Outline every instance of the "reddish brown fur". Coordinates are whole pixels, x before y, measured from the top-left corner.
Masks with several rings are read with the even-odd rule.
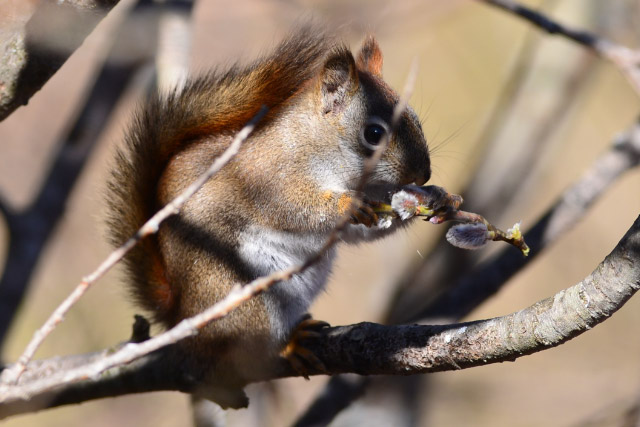
[[[381,78],[382,76],[383,56],[380,48],[376,41],[372,36],[368,36],[365,41],[361,50],[361,54],[358,59],[358,67],[369,72],[373,75]]]

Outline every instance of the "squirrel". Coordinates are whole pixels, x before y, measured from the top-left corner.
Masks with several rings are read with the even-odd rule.
[[[410,107],[405,109],[378,164],[361,194],[355,192],[365,161],[390,130],[393,110],[400,97],[382,80],[382,53],[375,39],[369,35],[355,58],[347,47],[312,27],[295,30],[270,54],[246,66],[236,66],[188,80],[184,86],[169,93],[153,95],[137,112],[121,148],[117,149],[107,192],[108,212],[107,228],[112,245],[120,245],[136,232],[143,223],[203,173],[239,131],[264,105],[268,111],[235,157],[216,174],[176,214],[162,223],[157,233],[142,240],[125,258],[128,284],[136,303],[153,314],[153,320],[167,328],[199,313],[225,297],[232,287],[305,261],[308,256],[318,251],[357,195],[366,201],[353,215],[341,237],[344,242],[355,243],[383,237],[405,225],[397,220],[387,228],[377,226],[371,203],[388,199],[391,192],[406,184],[422,185],[430,178],[430,162],[427,144],[417,115]],[[241,388],[250,382],[263,378],[292,338],[315,296],[325,287],[335,255],[334,247],[319,261],[301,274],[252,298],[225,317],[207,325],[198,335],[177,344],[184,349],[184,360],[177,361],[197,368],[202,382],[212,385],[199,393],[225,407],[245,407],[249,402]]]

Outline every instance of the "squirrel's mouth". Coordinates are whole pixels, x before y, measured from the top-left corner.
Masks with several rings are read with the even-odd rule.
[[[402,188],[406,184],[401,184],[385,182],[374,182],[366,185],[365,186],[362,193],[367,199],[371,201],[384,203],[389,204],[391,201],[391,196]]]
[[[427,177],[422,177],[418,178],[412,182],[411,182],[406,185],[410,185],[423,186],[429,180],[430,176],[425,176]]]
[[[408,185],[423,186],[428,180],[430,176],[427,175],[421,176],[413,180],[409,178],[401,180],[400,182],[392,182],[380,180],[371,181],[365,185],[363,192],[364,196],[370,200],[373,201],[385,203],[390,203],[392,194],[396,193],[398,191],[403,187]]]

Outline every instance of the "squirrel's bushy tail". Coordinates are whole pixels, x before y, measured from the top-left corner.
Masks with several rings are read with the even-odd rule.
[[[111,242],[118,247],[135,233],[159,208],[157,200],[158,182],[170,158],[191,142],[208,135],[240,130],[265,104],[269,109],[269,113],[259,126],[267,123],[283,103],[297,92],[319,72],[326,57],[333,47],[331,40],[315,27],[307,26],[295,32],[281,43],[272,54],[245,67],[234,66],[225,72],[214,72],[187,82],[183,89],[164,95],[156,95],[139,109],[126,136],[125,144],[117,151],[107,191],[108,213],[107,223]],[[164,265],[155,235],[145,239],[128,253],[125,259],[130,287],[137,301],[154,314],[155,320],[170,323],[176,298],[165,274]]]

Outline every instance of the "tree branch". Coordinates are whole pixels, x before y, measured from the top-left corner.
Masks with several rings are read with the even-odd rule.
[[[625,303],[640,287],[640,216],[615,248],[595,270],[581,282],[525,309],[500,318],[449,325],[425,326],[388,326],[366,323],[323,329],[318,337],[306,339],[305,344],[324,364],[326,372],[309,366],[311,375],[350,373],[365,375],[407,375],[461,369],[512,360],[559,345],[581,334],[607,319]],[[21,379],[18,386],[3,386],[0,390],[0,418],[34,409],[27,404],[35,401],[48,407],[84,401],[99,397],[114,396],[115,389],[123,393],[171,389],[189,392],[196,386],[197,376],[181,370],[185,368],[175,363],[176,355],[171,353],[180,350],[175,346],[168,346],[128,364],[121,363],[109,370],[84,371],[84,379],[75,378],[75,384],[59,381],[55,387],[41,388],[42,382],[50,382],[55,377],[66,377],[82,368],[64,369],[80,360],[84,367],[87,360],[103,363],[123,350],[107,355],[100,353],[30,363],[29,370]],[[278,371],[263,380],[300,375],[283,359]],[[153,339],[140,344],[127,343],[123,348],[145,345]],[[60,372],[46,378],[49,371]]]
[[[370,375],[402,375],[453,370],[512,360],[559,345],[579,335],[607,319],[625,303],[640,287],[640,216],[615,248],[595,270],[581,282],[525,309],[500,318],[450,325],[426,326],[385,326],[369,323],[333,328],[324,331],[320,340],[308,340],[307,347],[321,359],[330,373],[356,373]]]

